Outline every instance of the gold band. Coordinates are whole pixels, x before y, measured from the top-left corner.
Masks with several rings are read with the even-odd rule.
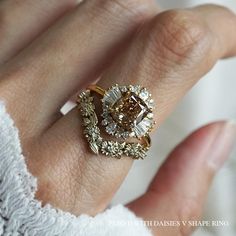
[[[88,86],[87,89],[97,93],[102,96],[104,96],[104,95],[106,91],[107,90],[105,90],[98,86],[94,84],[92,84]]]
[[[103,97],[105,94],[106,92],[107,91],[102,88],[94,84],[92,84],[88,86],[87,89],[98,94]],[[148,148],[151,146],[151,139],[149,135],[150,134],[146,134],[146,135],[141,137],[140,139],[144,145]]]

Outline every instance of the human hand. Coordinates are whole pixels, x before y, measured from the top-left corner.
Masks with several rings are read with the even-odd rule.
[[[132,159],[125,157],[119,160],[91,154],[84,138],[79,114],[76,108],[64,116],[60,112],[60,108],[74,93],[83,89],[102,74],[98,84],[106,88],[116,84],[139,84],[149,89],[152,93],[156,104],[155,117],[158,127],[185,93],[221,58],[236,55],[236,16],[226,8],[210,5],[184,10],[173,10],[160,13],[158,7],[150,0],[94,0],[86,1],[77,7],[75,0],[50,1],[16,0],[0,1],[1,23],[0,78],[0,96],[4,101],[19,130],[24,154],[30,172],[38,178],[38,191],[36,197],[43,202],[78,215],[84,213],[94,215],[105,209],[127,174],[132,164]],[[146,220],[180,220],[199,219],[204,201],[212,178],[229,154],[236,131],[234,123],[216,122],[200,129],[190,136],[172,152],[157,174],[146,194],[127,206]],[[186,227],[166,228],[158,228],[158,235],[188,235],[191,229]],[[157,229],[153,228],[154,235]]]

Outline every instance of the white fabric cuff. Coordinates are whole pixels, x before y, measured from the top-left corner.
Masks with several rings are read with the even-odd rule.
[[[143,223],[141,219],[136,217],[133,213],[123,206],[119,205],[107,210],[104,212],[93,217],[86,215],[82,215],[78,217],[54,208],[50,205],[42,206],[40,201],[34,199],[37,188],[37,180],[28,172],[21,147],[17,128],[14,126],[14,122],[6,112],[4,104],[0,101],[0,235],[9,236],[18,236],[22,235],[27,236],[75,236],[75,235],[88,236],[151,236],[150,232]]]

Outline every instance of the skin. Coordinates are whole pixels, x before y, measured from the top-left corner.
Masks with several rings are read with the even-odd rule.
[[[206,5],[190,9],[161,12],[157,5],[151,0],[90,0],[78,5],[78,1],[72,0],[51,1],[15,0],[5,0],[0,2],[0,48],[0,98],[5,101],[8,110],[19,129],[23,152],[30,172],[38,178],[38,190],[35,197],[41,201],[77,215],[84,213],[95,215],[106,208],[127,174],[133,161],[125,157],[120,160],[92,155],[83,136],[80,118],[78,110],[74,109],[64,116],[60,112],[61,107],[71,96],[99,78],[98,84],[105,88],[115,84],[139,84],[149,89],[159,107],[155,110],[156,128],[165,120],[176,104],[197,81],[212,68],[219,59],[236,55],[236,16],[228,9],[214,5]],[[205,199],[213,177],[227,158],[233,145],[236,129],[232,122],[219,121],[203,127],[193,133],[172,152],[161,167],[146,193],[138,199],[128,205],[137,215],[147,220],[181,220],[200,219]],[[153,234],[157,235],[189,235],[193,229],[182,226],[178,227],[152,228]]]

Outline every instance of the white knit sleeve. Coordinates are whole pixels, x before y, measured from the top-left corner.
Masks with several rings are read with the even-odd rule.
[[[0,235],[9,236],[18,236],[22,235],[27,236],[86,236],[150,236],[151,234],[144,224],[142,220],[138,218],[124,206],[120,205],[112,208],[94,217],[83,215],[77,217],[69,213],[64,212],[49,205],[42,207],[41,203],[34,198],[37,187],[37,180],[28,172],[20,144],[18,133],[13,121],[7,113],[3,103],[0,101]]]

